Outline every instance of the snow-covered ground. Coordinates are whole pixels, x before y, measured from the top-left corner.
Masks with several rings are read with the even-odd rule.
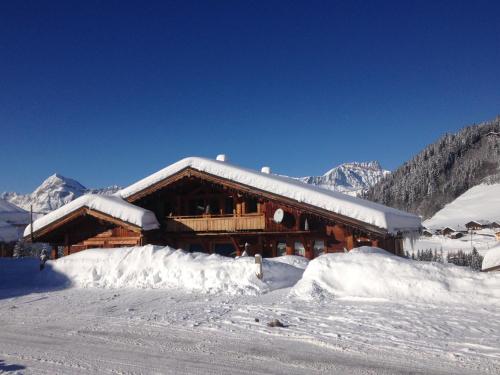
[[[477,249],[480,254],[484,256],[488,250],[498,245],[500,243],[495,238],[493,231],[489,230],[482,230],[472,234],[464,234],[463,238],[454,239],[441,235],[433,235],[432,237],[420,236],[413,242],[409,239],[405,240],[404,245],[405,251],[417,253],[418,250],[426,250],[430,249],[439,252],[442,250],[445,257],[448,252],[456,252],[460,250],[467,252],[471,252],[474,247]]]
[[[35,260],[0,259],[0,372],[36,374],[120,373],[137,374],[158,373],[183,374],[305,374],[338,373],[373,374],[413,373],[430,374],[498,374],[500,370],[500,307],[499,299],[500,273],[481,274],[445,265],[427,265],[382,254],[368,254],[362,251],[351,254],[330,254],[308,262],[296,257],[264,261],[264,278],[261,282],[243,268],[255,269],[251,258],[226,259],[217,265],[213,257],[161,249],[142,248],[145,266],[139,266],[130,249],[104,257],[105,250],[76,254],[48,264],[41,273]],[[413,277],[434,272],[432,282],[443,287],[449,284],[449,293],[456,296],[459,282],[448,275],[459,272],[464,291],[477,283],[478,294],[469,299],[443,301],[428,285],[421,284],[418,293],[434,296],[423,301],[411,294],[358,294],[339,287],[349,284],[379,289],[393,279],[397,288],[404,288],[404,283],[412,283],[409,292],[420,286]],[[181,283],[136,284],[133,279],[152,280],[147,275],[161,268],[161,264],[181,275]],[[193,289],[185,279],[188,272],[196,281],[203,274],[219,287]],[[281,279],[284,267],[294,267],[295,275],[279,286],[269,287],[269,279]],[[328,298],[317,298],[313,292],[306,293],[301,284],[317,284]],[[276,318],[283,322],[286,328],[270,328],[266,323]],[[326,279],[338,287],[326,290],[320,283]],[[128,279],[127,287],[116,288],[119,278]],[[226,273],[229,269],[241,277],[237,279]],[[397,274],[392,274],[399,266],[394,262],[403,262]],[[170,280],[164,269],[161,280]],[[364,267],[368,271],[363,275],[358,271]],[[350,264],[354,275],[348,278]],[[77,272],[77,263],[82,265],[81,272]],[[87,282],[93,274],[96,282]],[[340,278],[333,282],[336,271]]]

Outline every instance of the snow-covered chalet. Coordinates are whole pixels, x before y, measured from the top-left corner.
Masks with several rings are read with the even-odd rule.
[[[106,248],[151,244],[166,245],[191,251],[214,253],[230,256],[239,255],[246,250],[249,254],[260,253],[265,257],[270,257],[291,254],[301,255],[311,259],[323,253],[344,251],[363,245],[378,246],[396,254],[402,254],[402,238],[417,234],[421,228],[421,221],[418,216],[358,198],[306,184],[294,179],[273,174],[267,166],[258,171],[230,164],[224,155],[219,155],[216,160],[196,157],[185,158],[119,191],[112,196],[85,195],[38,219],[24,230],[24,240],[51,244],[54,258],[62,247],[64,255],[91,248],[101,247]]]

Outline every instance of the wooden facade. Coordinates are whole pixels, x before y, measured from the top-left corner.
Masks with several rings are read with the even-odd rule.
[[[258,253],[266,257],[285,255],[301,255],[311,259],[323,253],[346,251],[362,245],[377,246],[399,255],[403,253],[401,237],[389,235],[385,230],[326,210],[244,185],[190,168],[187,168],[130,196],[125,200],[135,205],[154,212],[161,226],[158,230],[146,231],[127,223],[88,209],[83,209],[52,224],[36,234],[36,241],[52,243],[54,248],[63,246],[65,255],[92,247],[111,247],[150,244],[166,245],[191,251],[198,251],[233,256],[239,255],[245,250],[252,255]],[[283,220],[276,220],[275,214],[279,209]]]

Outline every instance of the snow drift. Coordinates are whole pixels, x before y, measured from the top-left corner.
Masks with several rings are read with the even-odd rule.
[[[488,269],[500,266],[500,245],[499,245],[490,249],[485,255],[482,264],[482,270],[488,270]]]
[[[66,277],[72,286],[85,287],[120,288],[154,288],[181,289],[186,291],[213,294],[219,293],[256,295],[280,288],[293,286],[301,277],[303,269],[281,262],[264,260],[263,265],[264,278],[260,281],[256,276],[256,266],[254,257],[227,258],[216,254],[191,253],[166,247],[149,245],[141,247],[118,248],[112,249],[91,249],[56,260],[47,262],[48,272],[41,272],[39,283],[47,285],[53,281],[54,274]]]
[[[372,298],[399,301],[410,301],[426,303],[459,303],[465,301],[481,304],[488,303],[500,304],[500,274],[474,272],[468,269],[447,264],[414,261],[394,256],[380,249],[367,247],[362,247],[345,254],[341,253],[323,255],[310,262],[301,279],[292,290],[291,294],[301,299],[308,300],[321,300],[338,297],[351,297]]]

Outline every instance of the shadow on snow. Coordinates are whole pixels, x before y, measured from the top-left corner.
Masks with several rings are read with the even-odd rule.
[[[70,280],[64,275],[54,270],[50,264],[46,264],[43,270],[40,270],[38,258],[23,258],[19,259],[9,258],[0,258],[0,300],[10,298],[17,297],[34,293],[40,293],[67,288],[71,285]]]
[[[26,368],[26,367],[22,365],[12,364],[6,364],[5,361],[0,359],[0,372],[12,372],[21,370]]]

